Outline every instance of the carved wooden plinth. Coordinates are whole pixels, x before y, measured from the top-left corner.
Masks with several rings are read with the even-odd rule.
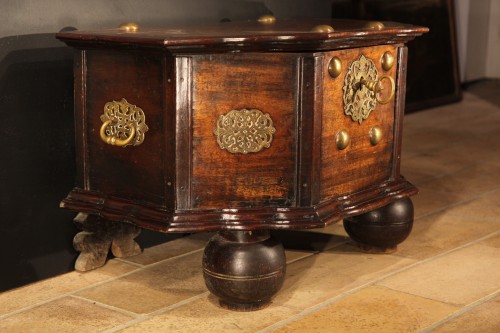
[[[110,250],[115,257],[124,258],[140,254],[142,251],[138,243],[134,240],[140,233],[141,229],[131,224],[115,222],[104,220],[96,216],[79,213],[74,220],[83,231],[80,232],[74,237],[73,242],[74,248],[81,253],[74,264],[77,271],[88,271],[100,267],[104,265],[108,256]]]

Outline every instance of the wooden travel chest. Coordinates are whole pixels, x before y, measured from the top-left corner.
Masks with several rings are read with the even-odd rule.
[[[254,309],[265,305],[281,285],[285,269],[282,246],[268,234],[270,229],[298,229],[322,227],[345,217],[346,230],[362,247],[387,251],[395,248],[410,233],[414,210],[408,197],[418,191],[400,175],[402,119],[404,112],[407,49],[403,44],[428,30],[400,23],[335,20],[280,20],[268,15],[254,21],[219,23],[214,25],[148,28],[129,22],[116,29],[85,32],[62,32],[56,36],[75,49],[75,106],[78,179],[75,187],[62,202],[62,206],[80,213],[77,218],[86,231],[75,236],[75,246],[83,252],[76,267],[84,271],[100,265],[87,258],[96,234],[108,242],[116,255],[127,256],[138,251],[132,239],[138,232],[137,227],[166,232],[219,231],[207,246],[203,265],[208,288],[221,298],[221,304],[236,309]],[[255,280],[263,290],[256,293]]]

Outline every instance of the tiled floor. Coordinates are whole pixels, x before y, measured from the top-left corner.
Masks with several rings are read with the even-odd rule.
[[[74,272],[1,294],[0,299],[0,332],[308,332],[500,332],[500,102],[498,84],[495,89],[483,89],[480,94],[465,93],[463,102],[409,115],[405,121],[403,173],[422,190],[414,199],[416,219],[413,232],[395,254],[379,255],[363,253],[350,243],[339,223],[323,230],[303,231],[299,237],[310,239],[317,249],[287,249],[288,266],[285,285],[269,307],[257,312],[232,312],[218,307],[216,299],[207,292],[203,282],[201,267],[201,256],[208,235],[198,235],[176,240],[145,250],[143,254],[126,260],[111,260],[103,268],[83,274]]]

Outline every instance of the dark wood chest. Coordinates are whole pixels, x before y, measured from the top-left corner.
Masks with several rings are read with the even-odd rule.
[[[131,23],[116,29],[86,32],[75,31],[57,34],[59,38],[75,49],[75,106],[78,177],[76,186],[62,202],[62,206],[80,213],[80,221],[98,226],[108,221],[166,232],[220,231],[207,247],[204,264],[207,286],[229,307],[255,308],[269,301],[270,296],[226,296],[219,278],[238,283],[242,295],[249,282],[241,276],[265,276],[277,290],[285,265],[263,254],[255,255],[268,265],[267,271],[256,271],[252,268],[239,275],[230,268],[234,250],[225,253],[222,259],[219,250],[231,244],[259,244],[276,256],[276,245],[261,245],[269,241],[268,229],[321,227],[345,217],[352,237],[362,244],[384,250],[395,247],[410,232],[413,213],[409,199],[418,190],[401,176],[399,171],[407,53],[404,43],[428,30],[424,28],[396,23],[335,20],[280,20],[267,16],[255,21],[198,26],[143,28]],[[371,241],[373,223],[405,226],[395,241],[382,233],[378,244]],[[385,211],[383,221],[373,222],[373,212]],[[404,210],[399,216],[393,210]]]

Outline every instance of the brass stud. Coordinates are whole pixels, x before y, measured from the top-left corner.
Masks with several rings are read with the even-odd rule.
[[[334,78],[338,77],[341,74],[342,70],[342,63],[339,57],[333,56],[329,63],[328,70],[328,71],[331,77]]]
[[[382,30],[384,28],[384,24],[382,22],[378,21],[370,21],[364,26],[367,28],[375,30]]]
[[[382,137],[382,130],[379,126],[375,126],[371,128],[369,135],[370,139],[370,143],[373,145],[376,145],[381,141]]]
[[[139,30],[139,26],[137,23],[133,22],[126,22],[128,23],[124,23],[120,24],[119,29],[128,32],[135,32]]]
[[[390,51],[386,51],[383,55],[381,59],[382,68],[386,71],[389,71],[393,66],[395,62],[395,58],[394,57]]]
[[[343,150],[348,147],[348,146],[350,143],[350,137],[347,131],[343,129],[336,133],[336,145],[338,150]]]
[[[334,28],[328,25],[318,25],[311,29],[311,32],[322,33],[329,33],[334,32]]]
[[[264,24],[274,24],[276,21],[276,17],[272,16],[274,15],[267,14],[265,15],[263,15],[258,18],[258,22]]]

